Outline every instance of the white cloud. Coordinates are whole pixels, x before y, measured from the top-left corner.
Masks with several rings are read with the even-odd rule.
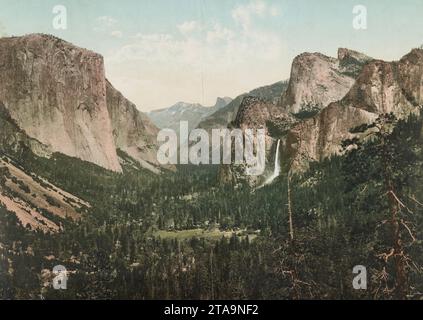
[[[290,70],[284,70],[284,45],[280,35],[271,30],[256,27],[252,18],[277,15],[279,12],[276,7],[270,7],[260,0],[247,5],[235,7],[232,13],[233,19],[238,23],[238,27],[230,28],[216,22],[207,24],[196,21],[187,21],[176,26],[177,34],[163,33],[139,33],[129,38],[128,43],[117,50],[106,58],[107,74],[120,90],[144,110],[169,106],[178,101],[197,102],[209,105],[213,104],[217,96],[235,96],[253,88],[284,79],[282,74],[288,74]]]
[[[270,8],[269,12],[272,17],[275,17],[280,15],[280,9],[278,7],[274,6]]]
[[[181,34],[186,35],[188,35],[193,32],[200,29],[199,24],[197,21],[187,21],[183,23],[177,26],[177,27]]]
[[[120,38],[124,35],[123,34],[121,31],[117,30],[113,31],[110,33],[111,36],[116,38]]]
[[[217,24],[214,24],[213,28],[207,32],[207,40],[210,44],[211,43],[219,41],[230,41],[235,37],[235,33],[234,31],[220,25],[216,23]]]
[[[121,38],[123,37],[123,33],[122,31],[117,29],[118,22],[119,21],[114,18],[110,16],[101,16],[96,19],[95,18],[93,29],[96,32],[113,37],[114,38]]]
[[[112,17],[108,16],[101,16],[96,19],[94,23],[94,31],[99,32],[103,32],[109,30],[116,25],[118,21]]]
[[[256,17],[276,16],[279,15],[279,9],[275,6],[270,6],[265,2],[261,0],[257,0],[249,3],[236,6],[232,11],[232,16],[235,21],[245,30],[249,29],[252,23],[253,18]]]

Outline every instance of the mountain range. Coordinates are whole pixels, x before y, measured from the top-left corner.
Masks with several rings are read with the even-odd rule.
[[[294,59],[289,80],[262,87],[240,95],[233,99],[219,97],[213,107],[205,107],[198,104],[178,103],[171,107],[144,114],[118,91],[105,77],[105,69],[102,56],[49,35],[33,34],[21,37],[0,38],[0,92],[1,150],[6,154],[10,151],[21,154],[27,149],[37,156],[49,159],[58,153],[85,161],[118,173],[123,172],[123,166],[130,164],[134,168],[142,168],[156,174],[166,170],[157,163],[156,154],[158,147],[156,139],[159,128],[170,128],[178,131],[180,121],[189,121],[190,129],[199,128],[209,130],[216,128],[264,128],[266,132],[266,174],[260,177],[253,178],[243,175],[242,166],[222,165],[219,171],[219,180],[223,183],[235,183],[246,180],[253,185],[260,185],[273,171],[277,140],[281,141],[280,156],[284,170],[305,171],[311,162],[319,161],[341,152],[341,141],[358,136],[350,132],[354,127],[374,121],[378,115],[391,112],[401,119],[416,111],[422,103],[423,88],[422,84],[423,50],[414,49],[398,61],[388,62],[374,59],[356,51],[340,48],[336,59],[319,53],[302,53]],[[15,209],[26,201],[29,208],[34,207],[33,203],[23,196],[3,198],[2,203],[14,203]],[[2,165],[11,174],[20,168],[6,157]],[[20,190],[14,186],[16,194]]]
[[[302,53],[293,60],[289,79],[243,93],[233,99],[219,98],[213,108],[181,102],[169,108],[145,114],[107,80],[102,56],[49,35],[32,34],[21,37],[0,38],[0,298],[9,299],[322,299],[421,299],[423,290],[421,271],[422,261],[423,165],[423,49],[413,49],[398,61],[386,62],[349,49],[340,48],[336,58],[317,53]],[[157,162],[157,135],[161,127],[178,128],[179,121],[190,121],[190,129],[264,129],[266,134],[266,169],[263,175],[255,177],[245,175],[245,164],[160,166]],[[354,267],[359,264],[371,272],[368,291],[353,289]],[[65,266],[68,278],[68,290],[54,290],[55,266]]]
[[[207,107],[197,103],[193,103],[179,102],[170,107],[149,112],[147,114],[156,126],[162,129],[172,129],[179,133],[180,125],[180,121],[188,121],[188,126],[189,130],[195,129],[201,121],[202,121],[219,110],[227,106],[232,100],[230,97],[218,97],[214,106]]]

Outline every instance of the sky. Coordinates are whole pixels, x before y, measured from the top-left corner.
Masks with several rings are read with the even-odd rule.
[[[423,44],[423,1],[417,0],[184,0],[0,0],[0,36],[17,36],[32,33],[49,33],[80,46],[101,53],[105,59],[106,75],[112,84],[143,111],[168,107],[180,101],[213,105],[217,97],[229,96],[233,98],[252,89],[289,78],[292,59],[301,52],[319,52],[335,57],[339,47],[347,47],[383,60],[396,60],[414,48]],[[67,20],[66,29],[55,29],[52,22],[56,15],[52,9],[59,4],[66,8]],[[357,15],[352,8],[362,4],[367,10],[366,29],[355,29],[352,24]]]

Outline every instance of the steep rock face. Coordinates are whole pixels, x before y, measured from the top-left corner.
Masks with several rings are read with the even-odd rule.
[[[295,120],[291,115],[281,110],[280,106],[268,100],[252,96],[245,96],[241,103],[236,117],[233,122],[233,126],[242,130],[251,129],[265,129],[265,145],[266,149],[265,170],[264,176],[270,175],[274,168],[274,161],[276,141],[272,136],[274,131],[284,131],[291,127]],[[258,186],[263,182],[263,176],[245,176],[246,164],[238,165],[233,164],[231,165],[221,165],[219,172],[219,181],[223,184],[231,184],[235,185],[238,183],[247,182],[248,184]]]
[[[238,110],[234,125],[240,128],[266,128],[266,175],[271,174],[274,164],[275,153],[273,149],[277,140],[281,138],[286,147],[286,132],[297,123],[314,116],[331,103],[344,97],[354,84],[357,73],[370,58],[357,52],[346,49],[338,49],[338,59],[326,56],[319,53],[304,53],[296,57],[292,63],[291,74],[289,81],[279,100],[273,100],[273,103],[261,101],[248,97],[244,98]],[[242,177],[234,166],[229,174]],[[225,172],[229,172],[227,168],[220,173],[223,180],[232,180],[225,176]],[[260,179],[253,181],[247,177],[248,183],[253,184],[260,183]]]
[[[344,48],[338,48],[338,58],[340,70],[343,74],[348,75],[354,78],[357,78],[365,64],[373,60],[374,59],[364,54],[350,49]]]
[[[341,141],[355,137],[362,138],[367,134],[354,134],[349,131],[362,124],[373,122],[379,115],[392,112],[399,118],[403,118],[414,112],[418,112],[423,103],[423,50],[415,49],[396,62],[388,62],[372,59],[360,53],[346,49],[338,49],[338,59],[329,58],[319,54],[302,54],[294,61],[291,81],[286,92],[282,97],[280,106],[268,105],[255,99],[245,99],[241,105],[235,122],[236,126],[244,129],[248,127],[266,127],[268,137],[266,139],[273,147],[277,138],[282,140],[281,154],[284,169],[291,167],[294,171],[304,171],[311,161],[319,161],[334,154],[341,154]],[[242,176],[236,166],[228,166],[221,169],[221,181],[250,180]],[[301,118],[296,111],[307,111],[310,105],[318,109],[317,114]],[[267,146],[266,164],[272,163],[273,149]],[[295,97],[293,104],[289,105],[290,97]],[[307,106],[306,109],[295,109],[299,106]],[[319,88],[322,83],[326,89]]]
[[[408,114],[417,106],[422,105],[422,92],[423,88],[422,84],[423,72],[423,51],[416,49],[403,57],[400,61],[396,62],[375,61],[367,65],[363,70],[354,86],[344,100],[348,103],[356,107],[375,113],[393,113],[400,117]]]
[[[330,103],[342,99],[354,84],[356,74],[361,68],[363,64],[370,60],[367,56],[351,50],[345,49],[339,49],[338,54],[338,59],[332,58],[319,53],[304,53],[296,57],[293,61],[289,85],[287,90],[281,99],[283,108],[287,111],[293,114],[299,114],[303,112],[318,111],[325,107]]]
[[[1,130],[0,139],[0,153],[7,153],[11,152],[15,154],[19,154],[23,152],[25,148],[31,149],[34,153],[38,156],[49,158],[52,153],[50,149],[45,145],[41,143],[35,139],[29,137],[23,130],[19,128],[15,121],[11,118],[9,112],[5,107],[0,101],[0,132]]]
[[[236,127],[243,128],[256,128],[265,127],[266,122],[275,112],[276,106],[261,99],[256,97],[248,96],[243,99],[236,117],[234,123]]]
[[[399,61],[398,66],[398,78],[397,82],[401,87],[403,93],[407,99],[413,106],[422,105],[423,99],[423,49],[414,49],[406,55]]]
[[[272,148],[273,140],[268,132],[268,128],[267,123],[269,119],[274,119],[274,120],[283,118],[283,120],[288,122],[288,119],[281,114],[279,108],[274,104],[268,101],[255,97],[247,96],[243,100],[239,108],[236,119],[234,121],[234,127],[239,128],[244,131],[247,129],[251,129],[255,130],[260,129],[264,129],[266,134],[265,142],[266,150],[266,154],[269,154]],[[268,160],[272,157],[266,157],[266,160]]]
[[[213,129],[231,128],[252,129],[258,129],[262,128],[266,130],[266,154],[270,154],[273,147],[274,141],[270,136],[267,123],[269,119],[274,119],[273,123],[277,123],[284,127],[293,119],[285,112],[278,105],[281,95],[286,91],[288,85],[288,81],[280,81],[271,85],[261,87],[253,90],[248,93],[237,96],[233,101],[201,122],[198,127],[206,130],[210,132]],[[219,169],[219,181],[223,184],[227,183],[236,185],[238,183],[246,181],[253,185],[260,183],[261,176],[250,176],[246,180],[245,173],[245,165],[221,165]],[[269,161],[273,161],[272,157],[266,157],[266,171],[271,167],[267,165]],[[212,145],[213,150],[218,147]]]
[[[362,124],[373,122],[380,114],[393,113],[399,118],[403,118],[413,112],[417,112],[419,106],[423,105],[423,50],[415,49],[397,62],[372,61],[365,66],[358,77],[356,83],[342,100],[331,104],[318,115],[295,126],[289,131],[285,152],[293,157],[293,165],[295,169],[304,169],[310,161],[319,161],[333,154],[339,154],[341,141],[353,137],[349,130]]]
[[[117,148],[125,152],[130,156],[137,161],[144,167],[158,174],[159,170],[155,167],[159,166],[156,156],[158,147],[157,142],[157,135],[159,130],[146,115],[139,111],[133,103],[128,100],[107,81],[106,85],[107,99],[107,106],[112,125],[114,142]]]
[[[106,103],[106,83],[104,75],[103,57],[90,51],[76,47],[66,42],[51,36],[36,34],[27,36],[6,38],[0,39],[0,99],[20,128],[24,130],[31,137],[36,139],[56,151],[85,160],[114,171],[121,171],[113,140],[111,124]]]
[[[310,119],[301,122],[294,126],[289,132],[286,138],[283,150],[284,158],[289,159],[289,164],[294,171],[301,171],[307,168],[309,163],[313,161],[320,161],[333,154],[339,154],[341,151],[341,142],[346,139],[349,139],[353,137],[349,130],[364,123],[370,123],[377,118],[376,114],[364,110],[340,103],[331,103],[328,107],[323,109],[320,114]]]
[[[295,118],[288,113],[281,109],[279,105],[270,102],[257,97],[247,96],[242,100],[236,117],[232,124],[236,127],[243,129],[257,129],[261,128],[265,129],[267,134],[271,136],[273,135],[269,130],[275,129],[275,131],[284,131],[291,127],[295,122]]]

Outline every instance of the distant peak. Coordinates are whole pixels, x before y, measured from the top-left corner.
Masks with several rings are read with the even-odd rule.
[[[233,99],[231,98],[226,96],[224,97],[219,97],[215,100],[220,101],[230,101]]]
[[[232,98],[228,97],[218,97],[214,106],[214,108],[218,108],[219,109],[224,107],[229,104],[232,100]]]

